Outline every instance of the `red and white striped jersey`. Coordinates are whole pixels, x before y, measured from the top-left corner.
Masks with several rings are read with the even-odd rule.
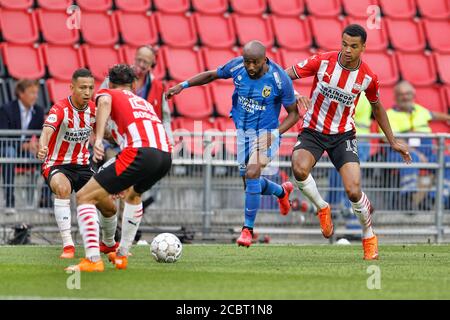
[[[165,130],[160,120],[157,116],[152,105],[149,102],[127,90],[117,89],[102,89],[98,91],[95,100],[104,95],[110,96],[112,100],[112,104],[109,125],[113,138],[119,145],[121,149],[128,147],[136,148],[145,147],[152,147],[167,152],[171,152],[172,148]]]
[[[89,165],[89,150],[88,152],[89,138],[95,125],[95,115],[96,107],[94,103],[90,102],[81,110],[76,108],[73,104],[70,96],[55,104],[50,110],[44,125],[53,128],[55,131],[51,137],[48,146],[49,148],[47,156],[43,164],[43,170],[47,169],[53,166],[67,164]]]
[[[370,102],[377,102],[379,98],[379,85],[377,76],[371,71],[367,64],[362,61],[356,69],[352,70],[346,68],[339,63],[340,51],[323,53],[314,55],[292,67],[294,72],[298,78],[303,78],[311,76],[315,76],[310,95],[312,107],[305,115],[303,128],[309,128],[325,134],[334,134],[343,133],[351,130],[355,131],[354,116],[357,103],[361,92],[365,91],[366,96]]]

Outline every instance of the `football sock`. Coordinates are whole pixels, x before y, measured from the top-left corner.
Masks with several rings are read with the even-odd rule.
[[[54,204],[54,211],[56,220],[62,239],[63,243],[63,247],[70,246],[74,246],[71,234],[71,218],[70,199],[56,199],[55,197]]]
[[[372,231],[372,226],[370,214],[370,202],[367,197],[363,192],[362,195],[361,199],[357,202],[356,203],[352,202],[351,203],[353,210],[353,211],[358,218],[362,226],[363,235],[363,239],[369,238],[374,236],[373,229]]]
[[[125,203],[122,220],[121,240],[119,245],[118,252],[120,256],[127,256],[137,232],[143,215],[143,206],[142,202],[137,205],[133,205],[126,202]]]
[[[319,209],[321,209],[325,208],[328,204],[321,196],[317,188],[315,181],[312,176],[311,173],[307,178],[306,180],[302,181],[296,181],[298,187],[301,192]]]
[[[111,217],[104,217],[100,212],[99,217],[100,227],[102,231],[102,240],[105,245],[109,247],[111,247],[115,245],[115,239],[114,239],[117,226],[117,215],[115,215]]]
[[[285,195],[284,190],[280,185],[270,180],[260,176],[259,181],[260,179],[261,191],[262,189],[261,194],[264,195],[274,195],[278,197],[278,198],[282,198]]]
[[[245,205],[245,221],[244,226],[249,228],[253,228],[256,215],[260,205],[261,193],[261,185],[259,179],[246,179]]]
[[[77,217],[81,235],[83,240],[85,251],[86,258],[94,262],[95,262],[100,260],[99,241],[99,231],[98,216],[97,211],[95,205],[89,204],[85,204],[77,206]]]

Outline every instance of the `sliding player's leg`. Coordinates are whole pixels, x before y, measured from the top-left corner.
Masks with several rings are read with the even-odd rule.
[[[117,227],[117,220],[116,207],[111,197],[106,197],[96,205],[97,209],[100,211],[99,218],[99,222],[102,236],[100,243],[100,252],[105,254],[117,251],[118,244],[115,240],[115,236]]]

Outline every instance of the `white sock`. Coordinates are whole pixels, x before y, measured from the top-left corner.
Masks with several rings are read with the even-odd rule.
[[[122,220],[121,241],[118,249],[119,255],[123,256],[127,255],[135,237],[137,231],[143,215],[143,207],[142,202],[137,205],[133,205],[125,202]]]
[[[361,199],[357,202],[356,203],[352,202],[351,203],[353,210],[353,211],[358,218],[362,226],[363,235],[363,239],[365,239],[373,237],[374,235],[372,228],[372,225],[370,213],[370,202],[364,192],[362,195]]]
[[[59,199],[55,198],[54,203],[54,212],[56,220],[62,239],[63,243],[63,247],[70,246],[74,246],[71,234],[71,218],[70,199]]]
[[[104,244],[110,247],[114,246],[116,242],[114,238],[117,226],[117,215],[115,215],[111,217],[104,217],[100,212],[98,215],[99,217],[100,227],[102,231],[102,240]]]
[[[94,262],[100,260],[99,241],[99,231],[98,216],[97,211],[95,205],[87,204],[77,206],[77,217],[81,235],[83,240],[85,251],[86,258],[87,258]]]
[[[310,173],[306,180],[302,181],[296,181],[298,188],[319,210],[324,208],[328,206],[328,204],[321,196],[317,188],[315,181],[312,176]]]

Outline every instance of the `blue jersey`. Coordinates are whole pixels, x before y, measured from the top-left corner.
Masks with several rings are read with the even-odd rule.
[[[245,130],[252,129],[258,131],[262,129],[276,129],[279,125],[279,117],[281,105],[285,107],[293,104],[296,102],[292,81],[283,68],[268,59],[269,70],[263,76],[257,79],[250,78],[244,66],[243,56],[233,59],[217,69],[218,77],[224,79],[233,78],[235,89],[232,98],[232,105],[231,116],[237,128]]]

